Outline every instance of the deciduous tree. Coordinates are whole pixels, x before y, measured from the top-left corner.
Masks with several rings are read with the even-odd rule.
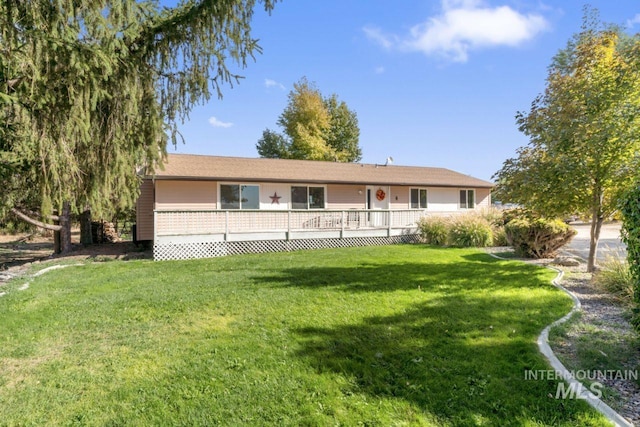
[[[46,223],[54,210],[67,219],[61,221],[64,252],[70,250],[69,212],[79,213],[89,207],[97,213],[133,205],[139,190],[138,168],[147,167],[152,171],[164,158],[167,143],[179,139],[177,127],[194,105],[221,95],[222,85],[236,83],[240,77],[230,67],[233,62],[242,69],[261,50],[250,33],[255,0],[186,0],[173,7],[165,7],[154,1],[114,0],[78,1],[64,0],[0,0],[0,185],[4,186],[0,198],[0,214],[12,211],[23,218],[29,218],[26,208],[38,208]],[[269,11],[277,0],[263,0],[264,8]]]
[[[285,159],[292,158],[290,151],[290,144],[283,135],[271,130],[267,129],[263,131],[263,135],[257,144],[257,150],[261,157],[266,158],[276,158]]]
[[[298,82],[294,84],[294,88],[289,94],[287,106],[280,116],[277,124],[282,127],[284,135],[267,129],[263,132],[263,136],[256,145],[257,150],[261,157],[284,158],[347,162],[354,162],[360,160],[362,155],[359,145],[359,129],[356,113],[348,108],[345,102],[339,100],[335,94],[325,99],[317,88],[304,77]]]
[[[325,135],[327,145],[332,147],[336,160],[342,162],[356,162],[362,159],[362,152],[359,146],[359,134],[360,132],[356,113],[348,108],[347,104],[343,101],[339,101],[338,96],[334,94],[324,100],[325,108],[328,110],[330,118],[330,125]]]
[[[576,212],[591,217],[591,234],[588,270],[594,269],[601,226],[604,220],[616,211],[620,194],[632,184],[640,164],[640,38],[627,36],[619,28],[602,26],[587,13],[582,31],[555,58],[550,68],[545,92],[534,100],[529,113],[518,113],[517,120],[520,130],[530,138],[529,145],[518,150],[518,156],[505,162],[502,168],[494,177],[498,183],[498,197],[527,206],[546,215],[562,215]]]

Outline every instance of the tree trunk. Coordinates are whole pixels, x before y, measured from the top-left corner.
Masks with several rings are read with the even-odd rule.
[[[49,216],[50,220],[54,218],[58,220],[58,225],[49,224],[33,219],[21,211],[15,208],[11,208],[11,212],[19,218],[35,226],[54,231],[54,253],[68,253],[72,251],[71,238],[71,223],[70,204],[65,202],[61,213],[57,216]]]
[[[60,234],[60,253],[64,254],[72,252],[71,235],[71,225],[70,204],[64,201],[62,211],[59,216]]]
[[[60,231],[58,230],[53,232],[54,242],[54,247],[53,249],[55,254],[57,254],[61,253],[61,246]]]
[[[85,210],[80,216],[80,243],[85,246],[93,244],[92,230],[91,219],[91,210]]]
[[[597,254],[599,238],[602,225],[604,221],[604,217],[602,215],[598,215],[597,211],[594,210],[592,217],[591,223],[590,236],[590,243],[589,254],[587,264],[587,272],[594,272],[596,265]]]

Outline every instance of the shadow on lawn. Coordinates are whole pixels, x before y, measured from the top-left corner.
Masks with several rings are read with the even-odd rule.
[[[363,264],[353,268],[327,267],[286,268],[281,275],[261,278],[266,282],[278,282],[284,287],[331,288],[348,292],[387,292],[417,290],[415,302],[394,315],[368,317],[359,323],[327,327],[309,327],[296,330],[302,344],[298,354],[320,373],[338,374],[349,381],[342,391],[344,395],[358,394],[405,400],[446,424],[461,425],[489,424],[494,425],[520,425],[527,422],[573,425],[590,410],[584,402],[550,399],[548,394],[555,395],[557,381],[524,381],[524,371],[549,369],[535,345],[536,337],[544,327],[568,311],[569,303],[561,297],[530,298],[528,294],[548,281],[548,273],[529,265],[512,263],[505,264],[481,254],[465,256],[467,262],[445,263]],[[485,290],[505,290],[500,295]],[[545,273],[544,280],[534,277]]]
[[[472,282],[476,288],[491,289],[514,288],[514,282],[522,282],[522,277],[531,277],[532,287],[539,287],[539,277],[548,274],[542,269],[522,263],[509,263],[508,267],[499,263],[505,262],[490,257],[484,254],[471,254],[462,256],[467,262],[462,263],[406,262],[394,264],[384,263],[380,264],[367,262],[351,264],[347,267],[334,266],[322,267],[302,267],[284,268],[274,275],[255,277],[255,281],[272,285],[278,283],[285,287],[308,288],[337,288],[350,292],[394,292],[400,290],[423,289],[451,290],[468,289]],[[530,286],[526,280],[522,286]]]
[[[524,320],[508,323],[513,312],[488,310],[486,317],[455,319],[460,305],[452,297],[439,299],[433,303],[421,303],[400,315],[368,318],[360,324],[328,328],[305,328],[297,331],[303,344],[298,354],[320,373],[337,374],[347,379],[348,385],[341,390],[344,395],[363,394],[378,398],[402,399],[446,424],[461,425],[489,424],[494,425],[515,425],[535,421],[548,425],[557,425],[559,420],[575,420],[578,413],[587,411],[586,405],[547,398],[556,393],[556,383],[552,381],[524,381],[524,371],[547,369],[534,347],[534,333],[525,339],[519,334],[510,338],[504,329],[521,327]],[[478,305],[488,303],[481,300]]]

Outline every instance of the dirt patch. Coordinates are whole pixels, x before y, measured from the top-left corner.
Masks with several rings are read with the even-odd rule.
[[[0,271],[6,270],[13,267],[46,259],[53,254],[53,238],[40,235],[18,234],[20,235],[0,235]]]
[[[135,245],[130,241],[83,246],[79,244],[79,237],[77,232],[72,234],[73,251],[69,254],[59,255],[53,253],[53,237],[44,235],[34,234],[0,235],[0,283],[18,275],[32,264],[36,262],[65,259],[82,260],[92,259],[97,261],[106,260],[152,259],[152,251],[145,247]]]

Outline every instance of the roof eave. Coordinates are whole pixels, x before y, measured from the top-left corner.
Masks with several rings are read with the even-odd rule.
[[[302,179],[260,178],[244,177],[230,177],[226,176],[222,177],[208,176],[204,177],[165,175],[147,175],[143,179],[167,180],[190,181],[206,181],[239,182],[253,182],[258,183],[263,182],[286,183],[310,183],[325,184],[348,185],[394,186],[415,186],[434,187],[457,188],[466,188],[470,187],[477,188],[493,188],[494,185],[481,184],[475,183],[456,183],[450,184],[446,183],[420,182],[404,182],[372,181],[338,180]]]

